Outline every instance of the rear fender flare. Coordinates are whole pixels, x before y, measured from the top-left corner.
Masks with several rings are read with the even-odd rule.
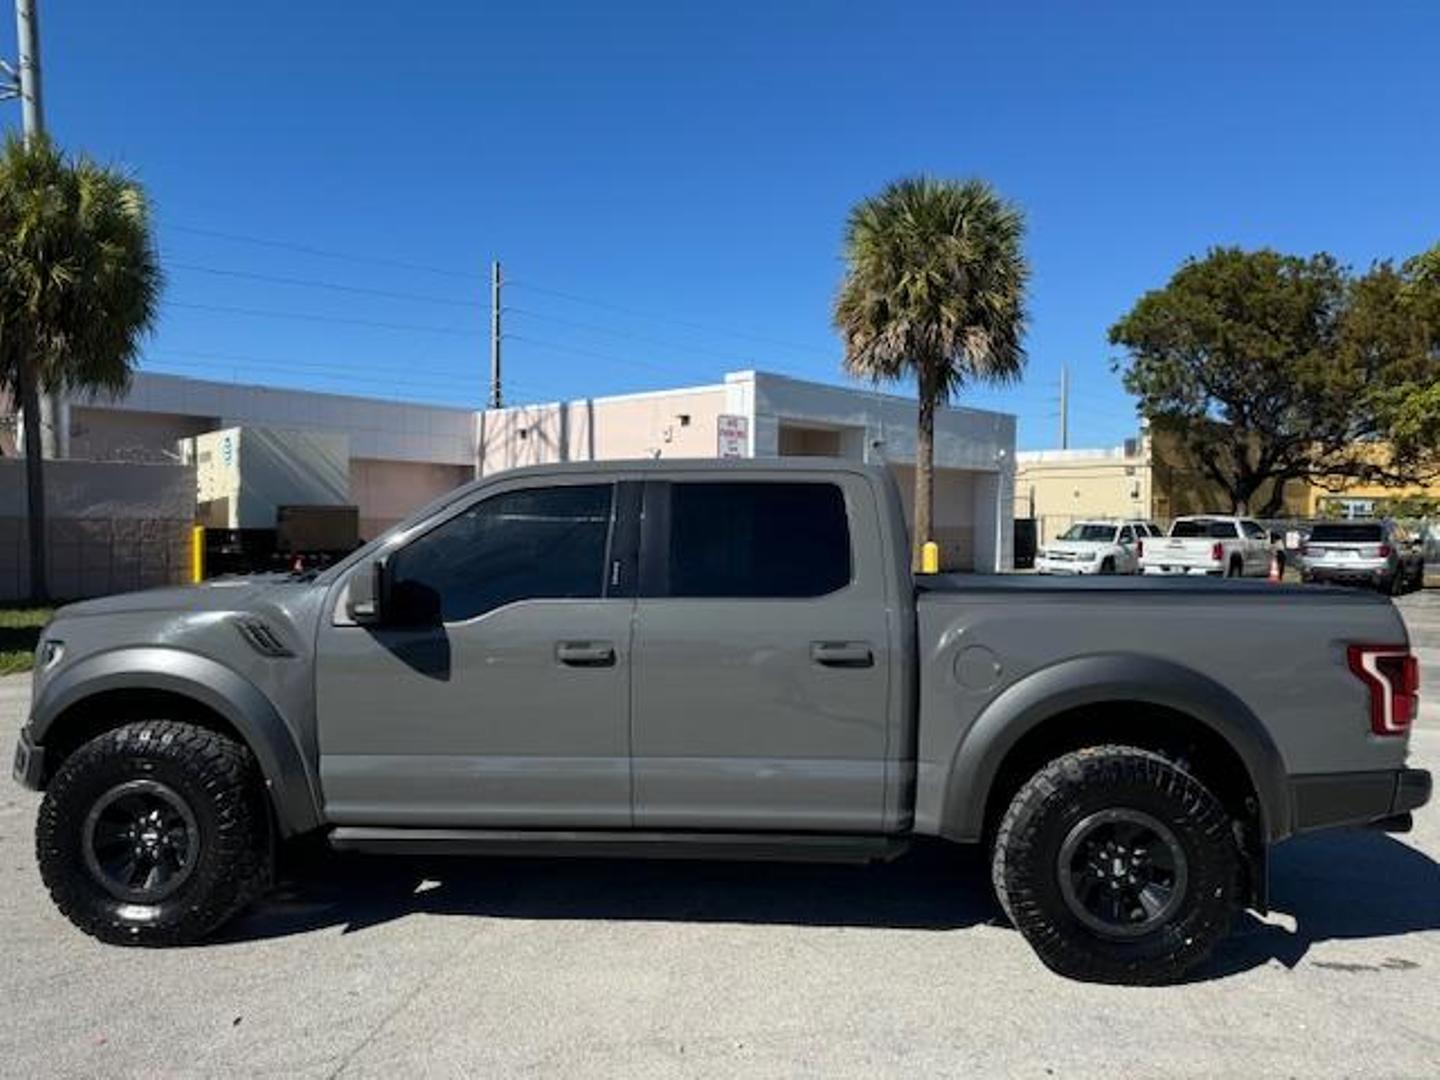
[[[1147,703],[1185,713],[1224,739],[1244,763],[1260,805],[1262,835],[1271,842],[1291,833],[1291,816],[1285,762],[1267,729],[1236,695],[1212,679],[1181,664],[1156,657],[1128,654],[1101,654],[1070,659],[1032,673],[1006,689],[987,706],[965,734],[953,755],[947,779],[940,833],[952,839],[971,842],[981,840],[991,788],[1007,755],[1025,735],[1054,717],[1080,707],[1121,701]]]

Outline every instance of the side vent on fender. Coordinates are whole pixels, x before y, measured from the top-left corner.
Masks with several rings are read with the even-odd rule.
[[[293,657],[295,653],[267,623],[258,618],[251,617],[237,620],[235,625],[245,639],[256,651],[265,656],[275,658]]]

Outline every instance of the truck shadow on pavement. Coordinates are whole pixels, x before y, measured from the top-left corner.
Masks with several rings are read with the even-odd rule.
[[[1383,938],[1440,928],[1440,865],[1424,853],[1384,833],[1365,829],[1340,829],[1301,836],[1275,847],[1271,859],[1271,910],[1294,919],[1294,930],[1248,912],[1241,916],[1230,939],[1218,949],[1210,965],[1196,976],[1201,979],[1219,977],[1274,961],[1294,969],[1316,942]],[[1403,969],[1416,966],[1403,956],[1388,956],[1376,964],[1321,964],[1343,970]]]
[[[335,927],[354,933],[417,914],[489,918],[697,922],[953,931],[981,924],[1008,925],[991,892],[987,867],[977,851],[927,843],[890,864],[866,866],[601,859],[435,858],[343,856],[309,845],[283,859],[277,890],[213,939],[231,942],[275,938]],[[1316,941],[1381,938],[1440,928],[1440,866],[1425,854],[1380,832],[1341,830],[1294,839],[1272,852],[1271,907],[1281,918],[1242,914],[1231,937],[1190,981],[1218,979],[1276,961],[1288,969],[1297,966]],[[1401,955],[1374,966],[1401,969],[1412,965]]]

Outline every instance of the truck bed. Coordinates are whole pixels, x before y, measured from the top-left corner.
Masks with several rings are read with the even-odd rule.
[[[1347,667],[1346,648],[1350,642],[1405,645],[1408,634],[1390,600],[1368,592],[1193,577],[1076,577],[937,575],[916,578],[919,720],[917,732],[916,828],[926,833],[953,816],[954,784],[967,745],[995,725],[1018,726],[1031,698],[1065,699],[1071,686],[1085,688],[1073,701],[1077,709],[1091,700],[1122,709],[1129,702],[1164,725],[1167,709],[1223,719],[1237,717],[1268,732],[1287,776],[1401,768],[1406,740],[1370,738],[1368,692]]]

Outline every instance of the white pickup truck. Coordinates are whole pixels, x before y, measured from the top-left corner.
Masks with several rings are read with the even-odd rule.
[[[1232,516],[1203,515],[1178,517],[1174,520],[1166,537],[1148,543],[1141,559],[1141,569],[1144,574],[1199,574],[1229,577],[1262,576],[1268,575],[1271,552],[1271,539],[1268,530],[1252,519]]]

